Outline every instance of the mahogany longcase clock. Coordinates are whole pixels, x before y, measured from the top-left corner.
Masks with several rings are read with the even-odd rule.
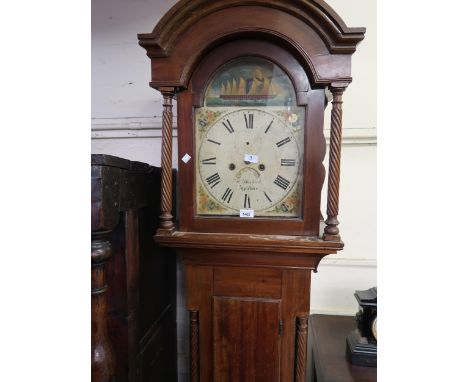
[[[351,57],[365,33],[365,28],[348,28],[341,19],[323,0],[282,1],[278,0],[181,0],[163,17],[151,33],[138,35],[139,42],[151,59],[152,86],[164,95],[162,147],[162,192],[160,226],[154,239],[164,246],[174,247],[185,265],[187,305],[190,317],[190,381],[284,381],[304,381],[306,377],[308,320],[310,308],[311,270],[315,271],[321,258],[343,248],[338,229],[338,211],[343,92],[351,82]],[[327,210],[325,222],[320,211],[321,192],[325,179],[324,160],[326,145],[323,130],[327,86],[333,95],[332,108]],[[178,218],[172,217],[172,106],[177,94],[178,165]]]

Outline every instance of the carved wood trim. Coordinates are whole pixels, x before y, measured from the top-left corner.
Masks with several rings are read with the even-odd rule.
[[[163,104],[163,112],[161,160],[161,210],[159,228],[157,233],[163,235],[170,235],[174,230],[172,211],[172,146],[173,106],[172,102],[175,94],[175,87],[165,87],[157,89],[162,93],[164,99]]]
[[[191,310],[190,313],[190,382],[199,382],[199,329],[199,312]]]
[[[286,2],[282,0],[227,0],[214,2],[210,0],[182,0],[172,7],[157,24],[151,33],[138,34],[139,44],[146,49],[149,57],[168,57],[182,34],[201,19],[214,12],[236,6],[257,6],[277,9],[294,16],[303,21],[320,35],[332,53],[345,54],[353,53],[356,49],[356,45],[364,38],[365,28],[349,28],[337,13],[324,0],[305,0],[293,2]]]
[[[112,254],[111,245],[107,238],[110,231],[99,233],[92,233],[91,252],[91,322],[92,326],[91,341],[91,352],[92,382],[109,382],[115,380],[115,354],[109,339],[106,319],[107,313],[107,296],[106,292],[108,288],[107,284],[105,266]]]
[[[293,54],[305,61],[314,83],[328,84],[334,81],[351,81],[351,57],[360,41],[364,40],[365,28],[348,28],[338,15],[323,0],[299,0],[295,1],[273,0],[181,0],[170,9],[158,23],[151,33],[138,34],[139,43],[146,51],[152,62],[152,87],[171,86],[187,88],[191,74],[202,58],[215,47],[232,39],[252,37],[289,47]],[[271,19],[282,20],[277,23],[271,23]],[[204,26],[210,24],[209,30]],[[227,21],[219,23],[219,19]]]
[[[297,318],[296,329],[296,348],[295,371],[295,382],[305,382],[307,365],[307,343],[308,321],[308,316],[302,316]]]
[[[329,242],[316,237],[304,236],[263,235],[217,233],[186,232],[175,231],[171,236],[155,235],[154,239],[162,245],[170,247],[179,248],[208,249],[230,250],[250,252],[289,253],[293,253],[305,255],[314,255],[335,253],[343,248],[343,242]]]
[[[342,98],[345,88],[344,86],[335,87],[330,85],[330,90],[333,94],[331,118],[330,144],[329,159],[328,191],[327,210],[327,215],[326,226],[324,230],[324,240],[338,241],[340,240],[338,224],[339,200],[340,174],[341,152],[342,128]]]

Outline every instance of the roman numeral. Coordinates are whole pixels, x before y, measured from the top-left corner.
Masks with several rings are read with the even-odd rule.
[[[250,201],[250,197],[246,194],[245,193],[244,203],[244,207],[245,209],[249,208],[250,210],[251,206]]]
[[[281,159],[281,166],[295,166],[296,164],[296,160],[294,159]]]
[[[228,131],[228,132],[232,134],[234,131],[234,130],[231,123],[228,118],[228,120],[226,122],[222,122],[222,123],[224,126]]]
[[[221,145],[222,144],[218,142],[210,139],[208,139],[206,140],[212,143],[217,145]]]
[[[276,143],[277,147],[280,147],[284,145],[289,142],[291,142],[291,138],[289,137],[286,138]]]
[[[231,200],[233,193],[233,191],[229,188],[227,188],[221,199],[229,204]]]
[[[271,204],[272,202],[272,201],[266,192],[264,191],[265,196],[268,200]]]
[[[244,114],[244,117],[247,130],[248,129],[253,129],[254,114],[248,114],[248,120],[246,114]]]
[[[213,188],[218,184],[219,184],[221,180],[219,175],[220,174],[216,173],[206,178],[207,183]]]
[[[216,165],[216,157],[212,157],[214,158],[210,158],[202,160],[201,163],[205,165]]]
[[[266,129],[264,133],[266,134],[268,132],[272,125],[274,121],[275,120],[272,120]]]
[[[274,183],[275,184],[284,190],[286,190],[289,185],[290,185],[290,181],[286,180],[286,179],[279,175],[278,175]]]

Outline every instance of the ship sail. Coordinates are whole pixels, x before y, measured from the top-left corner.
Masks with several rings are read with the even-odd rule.
[[[252,85],[250,90],[248,94],[251,95],[255,95],[257,94],[258,80],[254,78],[252,82]]]
[[[266,76],[260,67],[256,67],[252,77],[246,79],[240,76],[237,78],[232,78],[222,83],[220,89],[220,98],[225,99],[260,100],[270,98],[275,98],[278,94],[282,92],[281,86],[278,85],[274,78],[270,76]]]
[[[270,91],[270,80],[269,78],[265,78],[263,86],[262,93],[264,95],[268,95]]]
[[[281,93],[281,89],[278,85],[274,79],[271,82],[270,89],[269,93],[273,95],[279,95]]]
[[[238,91],[237,95],[245,95],[246,93],[246,82],[244,78],[240,77]]]
[[[233,78],[232,83],[231,95],[237,95],[238,93],[238,88],[237,83],[235,79],[234,80]]]

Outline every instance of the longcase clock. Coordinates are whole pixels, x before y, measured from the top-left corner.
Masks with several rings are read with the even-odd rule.
[[[162,148],[162,188],[160,225],[154,239],[162,245],[176,248],[185,266],[187,307],[190,318],[190,381],[298,381],[306,380],[308,319],[310,308],[311,271],[316,271],[321,258],[343,249],[338,226],[342,107],[342,95],[351,81],[351,57],[365,33],[365,28],[348,28],[337,14],[323,1],[235,0],[184,0],[178,2],[160,21],[151,33],[138,35],[139,42],[151,59],[151,86],[164,94]],[[326,178],[323,162],[326,149],[324,134],[324,111],[327,106],[326,87],[332,94],[331,130],[326,217],[320,211],[321,191]],[[178,218],[172,217],[172,149],[173,101],[177,94],[178,163]]]

